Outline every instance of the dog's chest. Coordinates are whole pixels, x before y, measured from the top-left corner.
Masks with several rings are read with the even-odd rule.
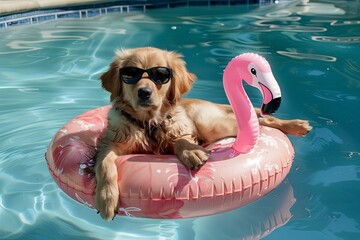
[[[169,133],[168,128],[163,125],[158,126],[149,126],[142,128],[138,128],[133,139],[135,148],[133,151],[135,152],[157,154],[171,153],[173,152],[172,148],[172,144],[173,140],[169,137]]]
[[[161,123],[153,124],[131,121],[122,117],[118,114],[110,114],[109,119],[108,132],[107,137],[111,142],[116,143],[121,150],[122,154],[147,154],[173,154],[174,152],[173,146],[177,139],[185,135],[192,135],[194,127],[192,122],[188,118],[180,117],[178,116],[184,116],[184,114],[176,114],[179,112],[173,112],[171,116],[167,115]]]

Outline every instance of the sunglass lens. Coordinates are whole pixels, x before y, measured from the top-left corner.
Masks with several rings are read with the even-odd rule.
[[[121,69],[120,70],[120,75],[123,82],[130,84],[136,83],[141,77],[143,73],[143,70],[135,67],[125,67]]]
[[[171,77],[171,73],[170,69],[163,67],[157,67],[155,68],[150,69],[149,68],[150,72],[149,74],[153,81],[157,82],[158,83],[164,84],[168,82],[169,81]]]

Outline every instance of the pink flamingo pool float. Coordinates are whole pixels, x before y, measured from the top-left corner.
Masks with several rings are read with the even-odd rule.
[[[259,89],[263,97],[262,111],[267,114],[269,105],[275,104],[276,108],[280,103],[280,89],[271,71],[270,65],[263,57],[252,53],[246,53],[233,58],[226,67],[223,76],[224,87],[228,98],[235,114],[238,126],[238,133],[236,138],[227,138],[207,146],[211,151],[210,159],[200,170],[187,170],[174,155],[150,155],[138,154],[122,156],[117,159],[116,163],[118,170],[118,183],[120,194],[118,214],[137,217],[160,218],[185,218],[209,215],[235,209],[258,199],[270,192],[282,182],[290,170],[294,155],[294,151],[291,143],[285,134],[276,129],[260,126],[254,109],[242,86],[242,80]],[[89,207],[94,209],[94,199],[95,179],[90,170],[94,165],[94,157],[98,141],[107,125],[107,114],[112,106],[105,106],[82,114],[69,121],[59,130],[51,142],[45,157],[52,176],[61,189],[73,199]]]

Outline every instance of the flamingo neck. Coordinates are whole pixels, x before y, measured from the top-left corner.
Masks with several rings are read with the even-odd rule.
[[[259,134],[259,125],[256,113],[251,102],[244,89],[241,79],[243,78],[239,73],[235,68],[235,66],[227,68],[224,73],[224,86],[226,94],[234,112],[237,124],[237,136],[232,148],[240,153],[246,153],[250,151],[255,145],[257,141]]]

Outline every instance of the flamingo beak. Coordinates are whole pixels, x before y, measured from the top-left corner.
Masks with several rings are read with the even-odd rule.
[[[272,100],[268,103],[267,104],[263,104],[261,108],[261,114],[264,115],[270,115],[276,112],[280,106],[281,101],[281,97],[279,97]]]
[[[261,76],[258,83],[259,84],[259,88],[263,96],[263,101],[261,109],[261,114],[264,115],[270,115],[276,112],[280,106],[281,100],[281,91],[279,86],[276,80],[272,74],[273,73],[266,73]]]

